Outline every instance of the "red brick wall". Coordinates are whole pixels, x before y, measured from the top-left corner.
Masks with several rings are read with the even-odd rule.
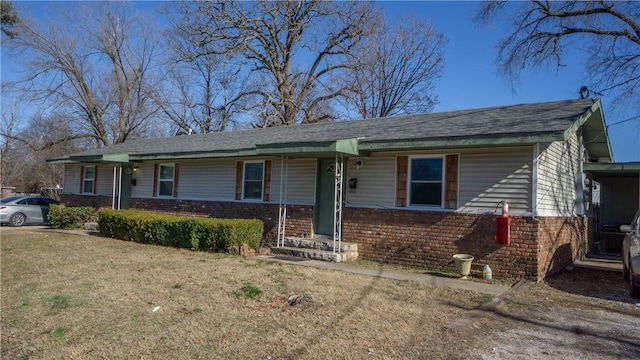
[[[111,209],[112,205],[112,197],[108,196],[88,195],[62,194],[60,196],[60,203],[69,206],[91,206],[97,208],[107,208]]]
[[[538,278],[542,279],[561,270],[566,266],[572,264],[574,260],[584,258],[588,251],[588,244],[592,243],[594,230],[594,222],[592,218],[584,217],[541,217],[538,235],[539,241],[540,251],[538,271]]]
[[[495,278],[526,278],[538,280],[560,270],[586,254],[589,237],[593,232],[593,220],[589,218],[522,217],[516,216],[511,217],[511,243],[507,245],[495,243],[495,215],[469,214],[390,209],[369,209],[348,207],[344,209],[343,241],[357,243],[360,257],[376,261],[455,271],[455,265],[451,256],[457,253],[468,253],[474,256],[474,264],[490,264]],[[228,218],[257,218],[264,221],[266,240],[271,243],[277,237],[278,205],[259,203],[199,201],[167,199],[131,198],[130,208],[150,210],[185,216]],[[287,206],[287,235],[313,234],[314,206]],[[62,203],[78,206],[111,207],[111,197],[70,195],[62,194]]]
[[[166,199],[136,198],[131,198],[129,208],[151,210],[185,216],[198,216],[220,218],[256,218],[262,220],[265,224],[265,235],[268,241],[277,238],[278,212],[279,206],[275,204],[232,202],[222,202]],[[292,236],[304,233],[312,234],[314,210],[313,206],[287,205],[286,234]]]
[[[474,263],[489,264],[496,278],[525,278],[541,280],[547,275],[562,268],[582,254],[576,249],[586,243],[585,232],[575,232],[576,223],[583,222],[582,218],[553,218],[511,217],[511,243],[507,245],[495,243],[495,215],[451,213],[404,210],[349,208],[344,210],[343,231],[344,242],[357,242],[360,257],[377,261],[455,271],[455,265],[451,256],[457,253],[467,253],[474,256]],[[563,241],[570,242],[572,247],[569,258],[562,255]],[[553,259],[554,267],[542,272],[541,267],[548,262]],[[555,230],[563,230],[555,241],[550,241]],[[553,251],[560,248],[560,252]]]
[[[279,205],[275,204],[234,202],[223,202],[146,198],[131,198],[129,205],[131,209],[147,210],[183,216],[224,218],[256,218],[262,220],[265,224],[265,235],[268,241],[274,240],[277,236],[278,212]],[[314,206],[290,205],[287,208],[286,235],[313,234],[313,226]],[[61,198],[61,203],[72,206],[92,206],[98,208],[111,208],[111,197],[97,196],[90,196],[63,194]]]

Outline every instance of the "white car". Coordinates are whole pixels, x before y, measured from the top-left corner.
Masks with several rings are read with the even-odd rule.
[[[40,196],[14,196],[0,199],[0,223],[12,226],[20,226],[28,224],[43,224],[48,223],[48,214],[50,205],[60,203],[56,200]]]
[[[622,225],[619,230],[626,233],[623,242],[623,249],[622,253],[623,265],[623,273],[625,280],[629,280],[629,289],[631,297],[636,298],[640,298],[640,225],[640,209],[634,217],[633,222],[629,225]]]

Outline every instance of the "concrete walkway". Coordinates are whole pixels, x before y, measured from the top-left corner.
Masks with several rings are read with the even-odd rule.
[[[582,260],[576,260],[573,266],[576,267],[592,269],[609,271],[622,272],[622,261],[620,260],[605,259],[591,258],[586,258]]]
[[[293,265],[313,267],[320,269],[346,272],[354,274],[398,280],[408,280],[430,285],[441,286],[445,286],[457,289],[470,290],[485,294],[496,296],[502,295],[510,289],[510,286],[474,281],[451,278],[422,274],[397,271],[381,268],[374,268],[345,263],[338,263],[299,258],[281,256],[265,255],[259,255],[250,258],[252,259],[270,261],[276,261]]]

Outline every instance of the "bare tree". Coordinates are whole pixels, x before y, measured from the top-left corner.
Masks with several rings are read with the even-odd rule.
[[[376,34],[360,44],[358,52],[354,53],[354,70],[346,80],[351,85],[347,102],[356,109],[360,116],[367,118],[383,117],[405,113],[422,113],[431,111],[438,102],[437,97],[433,92],[435,83],[440,77],[444,66],[443,52],[447,41],[430,23],[414,17],[404,19],[398,18],[395,26],[390,25],[387,19],[381,18],[378,22]]]
[[[46,158],[61,156],[81,150],[75,140],[67,140],[73,138],[70,119],[60,114],[52,115],[37,115],[32,117],[19,132],[10,127],[3,132],[4,143],[2,157],[2,180],[5,184],[14,186],[21,191],[34,193],[38,192],[42,186],[55,186],[63,183],[64,169],[63,165],[46,163]],[[16,123],[17,115],[13,112],[8,118],[3,117],[3,122],[7,122],[11,125]]]
[[[315,122],[334,118],[335,114],[322,111],[330,109],[327,103],[344,94],[345,89],[332,83],[330,75],[350,69],[349,55],[355,45],[371,32],[372,9],[364,2],[299,1],[264,1],[256,2],[224,1],[183,3],[174,9],[182,16],[174,22],[174,31],[202,50],[193,56],[212,54],[222,54],[246,63],[250,67],[252,78],[248,86],[238,96],[252,101],[259,123],[255,126],[273,126]]]
[[[9,162],[13,148],[13,134],[18,120],[17,107],[15,100],[9,110],[6,106],[2,108],[2,130],[1,134],[3,135],[0,140],[0,185],[4,185],[9,186],[13,183],[14,179],[9,167]]]
[[[162,83],[165,86],[156,93],[156,99],[163,113],[177,129],[177,133],[206,133],[231,129],[234,125],[234,115],[244,110],[246,99],[241,95],[246,86],[247,74],[242,71],[244,64],[232,64],[227,55],[206,54],[200,55],[206,51],[199,45],[193,45],[190,38],[184,38],[181,33],[169,32],[167,38],[170,45],[169,57],[165,63],[166,74]],[[164,14],[170,16],[169,8]]]
[[[16,83],[37,103],[42,103],[59,112],[64,112],[72,116],[72,138],[85,137],[93,138],[96,146],[105,146],[143,135],[148,121],[158,111],[149,93],[154,85],[152,75],[155,57],[159,47],[159,43],[153,33],[144,27],[144,20],[134,16],[125,3],[89,3],[85,4],[73,4],[70,12],[59,12],[47,27],[41,27],[35,20],[23,21],[16,26],[18,35],[9,44],[24,65],[25,80]],[[65,7],[61,4],[56,4],[56,8]],[[77,16],[80,11],[83,15]]]
[[[547,65],[552,65],[557,69],[564,66],[563,57],[564,51],[571,46],[576,46],[585,51],[585,62],[588,86],[583,88],[593,92],[605,94],[614,91],[623,94],[619,99],[637,105],[640,95],[640,2],[634,1],[536,1],[519,2],[511,7],[503,1],[485,1],[478,14],[479,21],[489,22],[495,19],[512,19],[511,32],[500,44],[498,58],[501,70],[512,79],[517,79],[522,69],[529,67],[537,68]]]

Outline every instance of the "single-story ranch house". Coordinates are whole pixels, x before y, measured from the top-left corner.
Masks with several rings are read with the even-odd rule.
[[[185,215],[227,218],[259,218],[265,222],[265,240],[282,248],[287,237],[310,238],[327,235],[336,254],[344,250],[341,242],[357,244],[359,256],[371,260],[440,269],[454,269],[452,255],[465,252],[474,256],[476,262],[490,265],[495,277],[541,279],[586,254],[588,242],[594,231],[590,210],[590,180],[583,170],[586,163],[613,161],[600,100],[582,99],[349,121],[137,140],[49,160],[65,164],[64,192],[60,199],[67,205],[144,209]],[[507,201],[510,219],[509,238],[496,242],[497,217]]]

